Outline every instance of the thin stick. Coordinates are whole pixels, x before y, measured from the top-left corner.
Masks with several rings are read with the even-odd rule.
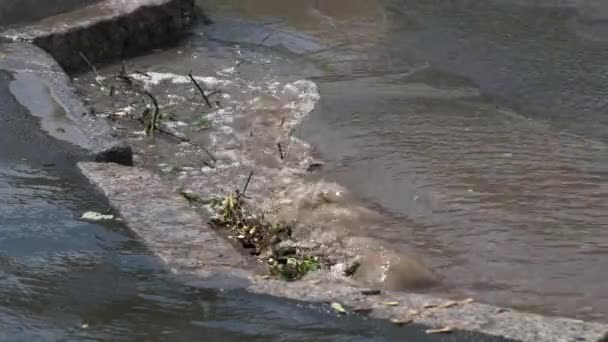
[[[132,86],[133,84],[133,83],[127,72],[125,63],[123,60],[122,63],[120,74],[119,72],[118,77],[119,78],[125,82],[128,86]]]
[[[96,68],[84,54],[80,51],[79,50],[79,54],[81,57],[87,64],[92,70],[96,76],[96,82],[101,85],[100,81],[97,80],[97,78],[101,78]]]
[[[271,32],[265,36],[265,38],[261,41],[260,42],[258,45],[258,47],[262,46],[266,41],[267,40],[274,34],[274,31]]]
[[[281,143],[278,143],[277,145],[281,161],[282,160],[284,159],[284,153]]]
[[[245,194],[250,183],[252,177],[254,173],[252,170],[251,172],[250,172],[245,184],[241,193],[242,195],[246,195]]]
[[[212,159],[215,164],[217,161],[216,157],[209,151],[203,146],[201,145],[196,145],[199,147]]]
[[[158,103],[156,99],[150,92],[146,91],[143,92],[152,100],[152,101],[155,108],[153,115],[149,125],[146,129],[146,133],[149,135],[153,133],[156,128],[156,126],[159,114],[159,108]]]
[[[196,81],[191,72],[188,75],[193,84],[194,84],[199,91],[205,101],[205,102],[210,108],[214,108],[213,107],[209,99],[202,88],[197,81]]]
[[[208,98],[214,95],[219,94],[222,92],[219,90],[215,90],[208,94],[207,95]]]
[[[180,134],[177,134],[173,132],[162,127],[162,124],[161,126],[157,128],[159,132],[173,137],[183,142],[189,142],[190,139],[187,137]]]

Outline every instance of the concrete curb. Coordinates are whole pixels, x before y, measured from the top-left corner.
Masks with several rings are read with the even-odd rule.
[[[172,42],[189,27],[194,14],[194,0],[106,0],[101,2],[66,13],[46,18],[34,24],[8,30],[0,34],[0,41],[29,42],[43,49],[56,59],[67,72],[76,72],[90,67],[80,54],[84,54],[91,63],[100,63],[139,53],[144,49]]]
[[[166,188],[159,177],[147,171],[112,164],[80,163],[79,168],[88,178],[104,192],[113,206],[119,210],[127,225],[137,233],[153,252],[159,255],[175,273],[193,277],[206,276],[223,272],[245,279],[243,286],[251,292],[317,303],[339,302],[351,311],[365,310],[371,317],[383,319],[402,319],[411,316],[411,310],[418,310],[418,314],[413,317],[413,322],[431,327],[453,327],[458,330],[470,331],[490,335],[500,336],[526,342],[571,342],[578,341],[597,342],[608,329],[608,325],[563,318],[546,317],[478,303],[469,303],[440,308],[446,301],[433,296],[398,292],[386,292],[373,296],[361,294],[363,289],[327,280],[289,282],[265,279],[242,269],[245,265],[240,253],[207,225],[198,213],[188,207],[186,200]],[[395,305],[386,305],[395,301]],[[436,308],[425,308],[432,305]]]
[[[132,149],[126,141],[119,139],[108,124],[92,115],[79,99],[64,70],[74,72],[92,67],[88,63],[94,64],[113,60],[137,53],[144,49],[171,42],[184,32],[190,25],[194,12],[194,0],[106,0],[73,11],[46,18],[27,26],[10,29],[0,33],[0,42],[10,42],[1,46],[0,68],[15,73],[28,73],[45,83],[52,92],[57,101],[65,108],[67,116],[73,123],[77,134],[86,137],[77,144],[89,152],[93,160],[101,162],[113,162],[125,165],[133,165]]]
[[[89,155],[89,159],[101,162],[113,162],[125,165],[133,165],[132,149],[127,142],[119,138],[107,122],[92,115],[79,98],[69,78],[54,59],[42,50],[30,44],[20,43],[12,43],[10,44],[0,45],[0,68],[17,75],[26,75],[37,82],[43,83],[57,103],[62,106],[70,122],[71,132],[83,138],[74,143],[84,149]]]

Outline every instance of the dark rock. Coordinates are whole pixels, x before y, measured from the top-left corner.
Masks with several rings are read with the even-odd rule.
[[[107,0],[69,12],[46,18],[35,24],[5,31],[0,36],[1,40],[30,42],[42,48],[54,57],[66,71],[73,72],[89,69],[90,67],[81,54],[82,53],[93,65],[123,58],[140,53],[146,49],[175,42],[189,27],[194,17],[194,0]]]

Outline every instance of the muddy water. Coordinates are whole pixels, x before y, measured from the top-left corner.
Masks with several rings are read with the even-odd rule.
[[[466,333],[427,336],[422,326],[399,327],[389,322],[381,322],[354,315],[338,316],[326,305],[313,305],[253,295],[238,289],[241,284],[219,279],[184,279],[171,274],[147,248],[117,220],[102,222],[84,221],[78,218],[85,211],[106,212],[109,203],[75,169],[74,163],[82,157],[82,151],[51,136],[43,130],[49,118],[39,106],[41,100],[39,81],[0,71],[0,175],[0,341],[232,341],[382,341],[508,341],[502,338]],[[37,94],[31,103],[22,94]],[[43,112],[29,114],[28,109]]]
[[[0,71],[0,210],[0,341],[241,341],[245,339],[253,341],[401,341],[405,338],[423,341],[451,341],[480,340],[479,336],[459,334],[447,338],[426,336],[422,328],[401,329],[386,322],[377,322],[353,316],[335,317],[326,307],[312,306],[247,294],[220,279],[193,282],[175,278],[119,221],[97,222],[82,221],[78,218],[85,211],[107,211],[108,203],[76,170],[74,164],[83,153],[73,146],[55,139],[42,130],[48,116],[35,117],[28,109],[37,109],[36,102],[27,106],[26,99],[17,94],[35,94],[39,101],[39,82]],[[13,83],[18,82],[18,93]]]
[[[545,313],[600,320],[608,319],[608,277],[604,271],[608,248],[608,118],[605,98],[608,92],[605,61],[608,56],[607,9],[598,1],[425,1],[258,0],[254,1],[205,1],[205,7],[217,24],[204,30],[214,40],[236,43],[259,49],[271,48],[300,62],[291,66],[294,76],[310,71],[299,66],[314,64],[316,70],[307,74],[318,83],[322,99],[316,111],[300,126],[299,135],[313,144],[326,163],[325,176],[349,187],[360,197],[392,218],[385,226],[367,230],[367,234],[415,250],[441,274],[450,287],[467,292],[481,300]]]

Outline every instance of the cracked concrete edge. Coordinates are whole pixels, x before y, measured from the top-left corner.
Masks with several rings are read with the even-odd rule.
[[[424,309],[426,305],[446,303],[443,299],[428,295],[398,292],[384,292],[377,296],[367,296],[360,293],[363,289],[337,282],[308,280],[287,282],[260,277],[247,270],[246,262],[239,252],[209,226],[195,210],[189,207],[187,201],[166,187],[159,176],[137,168],[129,168],[114,164],[79,163],[79,168],[89,180],[105,193],[113,207],[119,211],[124,221],[170,268],[174,273],[185,277],[206,278],[213,275],[229,275],[243,280],[242,284],[250,292],[316,303],[339,302],[349,310],[366,309],[371,317],[383,319],[403,319],[411,314],[410,310],[419,310],[421,314],[415,315],[414,322],[429,327],[452,327],[456,329],[529,342],[572,342],[577,341],[598,342],[608,330],[608,325],[564,318],[541,316],[478,303],[469,303],[441,309]],[[395,306],[383,304],[390,301],[399,303]]]
[[[27,73],[46,83],[55,99],[64,109],[68,118],[87,140],[78,145],[87,152],[90,160],[102,162],[113,162],[125,165],[133,165],[133,155],[131,147],[125,140],[121,139],[107,122],[92,115],[87,107],[83,104],[69,78],[55,60],[44,51],[39,48],[27,43],[10,43],[0,45],[0,69],[15,73]]]
[[[154,48],[174,41],[188,29],[195,14],[194,0],[105,0],[100,2],[65,13],[45,18],[33,24],[10,29],[0,33],[0,42],[29,42],[43,49],[53,56],[66,71],[75,72],[91,68],[81,53],[93,64],[115,60],[140,53],[147,48]]]

